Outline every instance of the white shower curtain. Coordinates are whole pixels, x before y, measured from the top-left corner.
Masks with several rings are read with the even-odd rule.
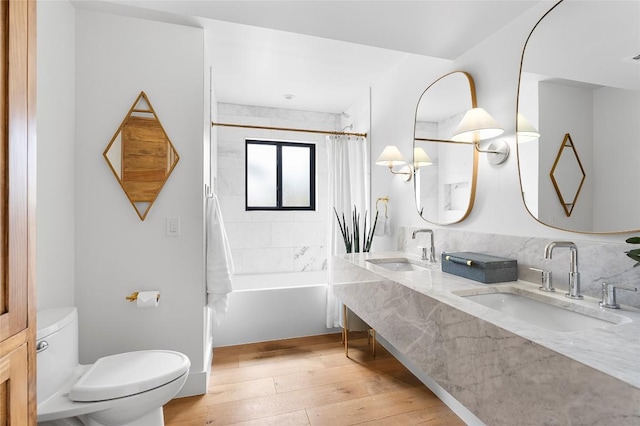
[[[360,214],[362,222],[366,210],[369,215],[367,221],[369,225],[371,216],[368,211],[370,206],[369,174],[369,151],[366,138],[349,136],[328,136],[327,141],[328,163],[328,215],[329,232],[328,251],[328,267],[331,272],[332,258],[334,254],[345,253],[345,246],[337,222],[334,211],[334,206],[340,217],[343,213],[349,222],[354,205]],[[340,326],[340,307],[333,294],[333,277],[329,274],[328,285],[326,326],[331,328]]]

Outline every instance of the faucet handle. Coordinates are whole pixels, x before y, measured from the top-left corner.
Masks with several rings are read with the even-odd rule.
[[[620,309],[620,305],[616,301],[616,289],[618,289],[635,292],[637,291],[637,288],[629,286],[611,284],[602,282],[602,299],[598,306],[611,309]]]
[[[538,287],[541,291],[550,292],[554,292],[556,291],[552,283],[552,275],[551,271],[544,270],[536,268],[528,268],[532,271],[540,273],[542,286]]]
[[[418,247],[421,251],[421,260],[423,260],[425,261],[429,259],[428,254],[428,250],[429,248],[425,246],[418,246],[417,249]]]

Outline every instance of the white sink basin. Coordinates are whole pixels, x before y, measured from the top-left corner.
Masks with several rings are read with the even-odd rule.
[[[379,266],[391,271],[424,271],[433,268],[437,267],[437,263],[427,264],[429,263],[421,263],[417,261],[411,259],[405,258],[386,258],[382,259],[369,259],[365,261]]]
[[[618,324],[623,318],[595,309],[583,309],[583,313],[570,309],[571,305],[566,302],[562,302],[555,299],[531,295],[537,299],[515,292],[500,290],[502,291],[480,294],[466,295],[458,294],[466,299],[501,312],[509,316],[546,329],[561,332],[569,332],[603,327]]]

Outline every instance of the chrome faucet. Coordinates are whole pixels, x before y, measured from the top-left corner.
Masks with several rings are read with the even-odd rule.
[[[434,239],[434,235],[433,230],[429,229],[419,229],[412,232],[412,239],[416,239],[416,234],[424,232],[425,233],[430,233],[430,249],[428,258],[427,256],[427,248],[422,246],[422,253],[421,260],[427,260],[434,263],[436,262],[435,253]]]
[[[546,245],[544,252],[545,259],[552,259],[552,253],[555,247],[562,247],[569,248],[570,252],[569,288],[569,292],[565,294],[566,297],[576,299],[582,299],[583,297],[580,290],[580,275],[578,269],[578,249],[575,243],[566,241],[555,241],[557,242],[552,242]]]

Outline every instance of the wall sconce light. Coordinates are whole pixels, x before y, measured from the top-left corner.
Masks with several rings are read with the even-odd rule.
[[[386,146],[386,147],[377,159],[375,164],[389,167],[390,172],[394,174],[403,175],[406,182],[410,181],[414,175],[416,170],[421,167],[433,165],[433,162],[423,148],[419,147],[414,148],[414,161],[413,165],[407,165],[402,155],[396,146],[391,146]],[[400,171],[394,171],[393,166],[405,165]]]
[[[429,166],[433,164],[431,159],[422,147],[414,147],[414,168],[417,169],[424,166]]]
[[[396,146],[390,145],[385,147],[385,148],[377,159],[376,162],[377,165],[387,166],[391,173],[395,174],[404,175],[404,181],[410,181],[413,175],[413,167],[409,166],[405,166],[399,171],[394,171],[393,168],[394,166],[405,165],[406,163],[399,150]]]
[[[539,138],[540,134],[537,129],[533,126],[525,116],[520,113],[517,113],[517,125],[516,129],[517,141],[520,143],[531,141]]]
[[[463,118],[456,129],[451,139],[457,142],[462,142],[473,143],[477,152],[487,153],[489,162],[494,165],[501,164],[508,158],[510,149],[508,144],[504,141],[500,140],[491,142],[486,150],[480,149],[479,142],[483,140],[498,136],[504,132],[502,128],[491,115],[490,115],[482,108],[472,108],[466,112]]]

